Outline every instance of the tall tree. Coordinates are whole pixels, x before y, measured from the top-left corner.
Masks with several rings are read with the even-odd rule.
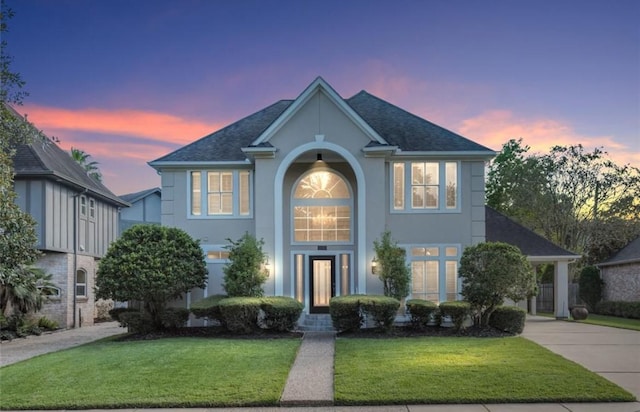
[[[599,147],[590,152],[581,145],[565,146],[555,146],[546,154],[528,154],[529,146],[522,146],[522,140],[511,140],[506,143],[489,167],[487,187],[487,204],[515,219],[566,249],[583,254],[587,263],[596,263],[625,244],[640,232],[640,170],[629,165],[619,166],[612,161],[606,152]]]
[[[84,168],[88,175],[98,182],[102,182],[102,176],[100,171],[98,167],[99,163],[95,161],[90,161],[91,155],[87,153],[82,150],[72,147],[70,151],[71,157],[79,164]]]

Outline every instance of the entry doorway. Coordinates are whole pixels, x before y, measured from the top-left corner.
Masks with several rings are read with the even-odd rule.
[[[329,301],[335,294],[335,256],[309,256],[310,277],[309,281],[310,289],[310,313],[329,313]]]

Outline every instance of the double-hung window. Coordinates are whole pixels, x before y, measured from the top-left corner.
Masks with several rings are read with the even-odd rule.
[[[189,172],[189,179],[190,195],[189,199],[190,209],[190,217],[249,217],[251,213],[251,201],[250,190],[251,180],[250,171],[242,170],[202,170]]]
[[[392,176],[392,208],[392,212],[430,212],[447,211],[451,212],[459,210],[459,162],[451,161],[409,161],[405,162],[393,162],[391,170]]]

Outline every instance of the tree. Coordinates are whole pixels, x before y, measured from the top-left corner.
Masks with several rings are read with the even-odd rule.
[[[262,249],[264,242],[262,239],[258,240],[247,232],[237,241],[226,239],[231,244],[226,247],[230,251],[229,256],[230,263],[224,267],[224,278],[223,287],[230,297],[260,297],[264,295],[263,286],[269,275],[263,267],[266,260],[266,255]]]
[[[13,159],[18,144],[30,143],[35,139],[46,139],[36,128],[16,113],[8,104],[20,104],[26,93],[22,91],[24,83],[19,74],[10,71],[11,57],[5,53],[6,43],[4,38],[0,43],[0,186],[0,294],[2,298],[2,313],[6,310],[9,301],[19,305],[22,296],[28,301],[32,300],[37,301],[39,294],[33,277],[29,276],[28,268],[35,262],[39,254],[36,248],[37,238],[35,227],[36,223],[30,215],[22,211],[15,202]],[[0,35],[8,30],[7,21],[13,14],[3,1],[0,7]],[[29,297],[22,292],[34,291]]]
[[[169,301],[180,298],[192,288],[205,288],[208,273],[204,258],[204,254],[197,241],[193,240],[187,233],[180,229],[154,225],[135,225],[124,232],[120,238],[111,244],[105,256],[100,262],[96,279],[96,297],[121,301],[133,300],[143,302],[144,313],[149,316],[153,329],[162,329],[162,316]]]
[[[384,295],[400,300],[404,298],[409,294],[411,278],[410,270],[406,263],[405,256],[405,249],[398,246],[392,239],[390,231],[382,232],[381,240],[374,240],[374,248],[379,266],[377,270],[377,275],[383,283],[384,289]]]
[[[591,312],[595,312],[597,303],[601,301],[604,283],[601,278],[599,269],[594,266],[588,266],[581,269],[579,280],[579,293],[581,300],[585,302],[587,309]]]
[[[515,302],[534,296],[536,286],[535,275],[530,264],[517,247],[501,242],[488,242],[466,247],[460,259],[459,276],[462,280],[462,288],[461,293],[465,300],[469,302],[475,317],[475,325],[486,327],[495,308],[503,304],[506,298],[510,299]]]
[[[82,150],[72,147],[70,150],[71,157],[80,165],[82,166],[90,177],[99,182],[103,181],[102,180],[102,176],[100,171],[98,167],[99,163],[95,161],[89,161],[90,155]]]
[[[605,258],[607,254],[621,247],[640,233],[640,169],[629,165],[619,166],[609,159],[607,153],[599,147],[590,152],[581,145],[553,147],[548,154],[527,154],[529,147],[522,145],[522,139],[508,141],[489,167],[486,189],[488,205],[498,210],[564,248],[584,255],[586,263],[595,263]]]

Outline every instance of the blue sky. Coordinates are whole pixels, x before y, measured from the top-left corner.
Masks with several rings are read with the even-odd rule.
[[[588,147],[603,146],[617,162],[640,165],[640,1],[518,1],[282,1],[4,0],[16,13],[5,34],[14,69],[23,76],[29,96],[19,110],[48,134],[59,138],[63,148],[79,147],[99,161],[107,185],[118,195],[160,185],[159,176],[145,163],[281,99],[294,99],[317,76],[322,76],[345,98],[363,89],[407,110],[498,151],[509,138],[521,138],[536,151],[547,151],[552,144],[582,144]]]

